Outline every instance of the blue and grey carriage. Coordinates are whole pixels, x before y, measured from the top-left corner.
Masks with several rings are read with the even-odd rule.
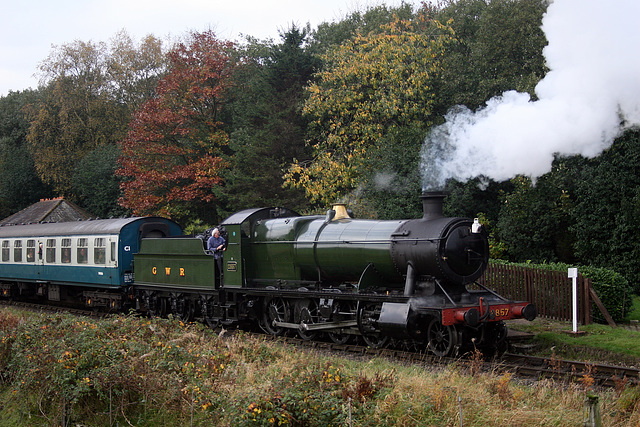
[[[183,234],[180,226],[171,220],[157,217],[125,218],[56,223],[45,223],[5,226],[0,227],[0,292],[3,297],[39,298],[62,302],[83,300],[87,306],[119,308],[126,302],[126,291],[133,283],[133,256],[139,251],[141,240],[147,237],[169,237]]]

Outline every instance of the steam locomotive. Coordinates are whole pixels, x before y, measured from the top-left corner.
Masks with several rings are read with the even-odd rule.
[[[67,225],[59,224],[46,233],[38,225],[1,228],[2,258],[0,265],[0,290],[4,297],[28,297],[81,303],[88,307],[134,308],[154,316],[173,314],[187,321],[199,319],[213,326],[257,326],[269,334],[277,335],[292,332],[305,339],[313,339],[322,335],[337,343],[345,343],[357,337],[373,348],[402,343],[426,349],[439,356],[453,355],[466,347],[494,349],[504,344],[507,332],[504,320],[520,318],[533,320],[537,313],[534,304],[506,299],[478,283],[488,263],[488,239],[485,231],[476,220],[443,217],[442,211],[443,193],[429,193],[422,196],[424,215],[420,219],[385,221],[352,219],[344,205],[336,205],[324,215],[303,216],[284,208],[249,209],[233,214],[219,225],[228,242],[223,254],[223,271],[218,271],[213,256],[205,250],[206,239],[181,235],[177,224],[162,218],[138,218],[115,224],[106,220],[91,230],[66,230]],[[96,243],[86,264],[79,254],[88,239]],[[45,242],[45,256],[33,254],[35,260],[29,260],[29,249]],[[26,255],[18,258],[17,243],[25,245]]]

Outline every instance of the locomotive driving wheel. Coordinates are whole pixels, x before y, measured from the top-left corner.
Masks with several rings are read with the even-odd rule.
[[[381,312],[382,305],[377,303],[364,303],[358,310],[357,317],[358,327],[365,343],[372,348],[382,348],[388,343],[388,337],[381,334],[377,327],[377,323]]]
[[[353,319],[353,314],[354,310],[352,309],[353,305],[349,302],[337,302],[335,306],[334,312],[332,316],[332,321],[342,321],[349,320]],[[350,339],[352,335],[346,333],[343,329],[339,329],[328,333],[328,335],[332,342],[339,344],[346,344]]]
[[[451,355],[456,346],[458,341],[457,332],[454,326],[449,325],[447,326],[443,325],[438,319],[433,319],[429,325],[427,334],[428,344],[428,349],[432,351],[437,357],[442,357]]]
[[[280,335],[284,332],[284,328],[275,325],[274,322],[288,322],[290,317],[290,312],[289,303],[281,298],[278,297],[265,300],[260,327],[267,333],[273,335]]]
[[[307,325],[313,325],[319,321],[319,310],[317,302],[312,299],[304,299],[306,300],[296,301],[295,308],[294,319],[296,323]],[[309,331],[301,329],[298,329],[298,335],[304,340],[313,340],[319,333],[315,331]]]
[[[168,308],[171,314],[175,316],[184,322],[191,322],[194,320],[196,312],[196,306],[195,302],[190,299],[186,295],[177,293],[171,295]]]

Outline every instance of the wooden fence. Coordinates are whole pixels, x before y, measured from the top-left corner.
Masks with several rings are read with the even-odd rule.
[[[510,299],[528,301],[534,303],[538,310],[538,316],[548,318],[553,320],[572,321],[572,280],[566,272],[542,270],[517,266],[497,264],[491,263],[479,281],[485,286]],[[577,283],[578,287],[578,322],[583,325],[592,323],[592,313],[591,309],[593,297],[597,298],[591,287],[590,280],[578,273]]]

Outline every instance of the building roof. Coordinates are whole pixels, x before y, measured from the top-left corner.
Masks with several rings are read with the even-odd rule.
[[[91,219],[90,214],[76,205],[60,197],[55,199],[43,199],[36,203],[0,221],[0,225],[17,225],[38,223],[47,222],[65,222]]]

